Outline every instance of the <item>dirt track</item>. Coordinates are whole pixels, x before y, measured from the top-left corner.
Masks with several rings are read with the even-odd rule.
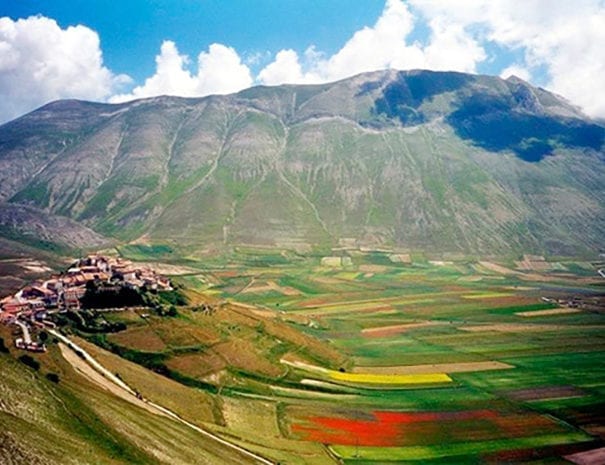
[[[229,450],[256,463],[266,465],[276,465],[272,461],[218,436],[182,418],[172,411],[151,401],[139,399],[131,388],[105,368],[84,350],[64,335],[54,330],[48,332],[60,340],[61,351],[63,356],[67,355],[66,359],[79,373],[118,396],[153,413],[166,416],[183,424],[215,442],[220,447],[225,447]],[[82,357],[78,356],[74,351],[82,352]]]
[[[64,358],[76,371],[89,380],[107,390],[113,394],[127,401],[152,413],[165,416],[165,413],[157,409],[121,388],[94,369],[85,361],[63,343],[59,343],[61,353]]]

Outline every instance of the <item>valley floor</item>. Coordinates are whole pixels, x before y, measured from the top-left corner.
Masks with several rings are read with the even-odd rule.
[[[83,334],[72,339],[109,371],[104,378],[66,347],[51,345],[48,354],[36,355],[43,367],[36,373],[7,355],[0,355],[7,376],[1,382],[4,403],[0,404],[0,418],[6,426],[5,445],[18,436],[26,451],[35,451],[42,463],[55,463],[57,450],[49,440],[59,434],[71,439],[66,446],[78,463],[129,463],[212,463],[349,464],[581,464],[600,456],[605,443],[605,373],[602,362],[605,353],[604,280],[588,262],[562,262],[542,270],[523,269],[523,263],[411,260],[411,264],[394,261],[385,253],[358,253],[347,262],[246,251],[233,260],[171,263],[182,272],[171,278],[186,291],[191,305],[179,307],[177,316],[144,315],[141,309],[103,315],[111,322],[124,322],[127,330],[109,334]],[[186,424],[205,430],[258,456],[243,455],[203,436]],[[111,373],[135,391],[136,396],[108,381]],[[40,373],[51,370],[60,374],[59,384],[50,382]],[[167,408],[186,423],[178,422],[148,402]],[[72,409],[83,402],[91,402],[80,418]],[[92,443],[88,453],[70,445]],[[50,433],[50,424],[60,424],[60,433]],[[27,429],[35,421],[38,429]]]

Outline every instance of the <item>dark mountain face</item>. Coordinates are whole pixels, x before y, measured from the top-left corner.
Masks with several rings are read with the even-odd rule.
[[[385,71],[361,75],[335,83],[316,86],[255,87],[233,95],[191,99],[162,97],[115,105],[70,101],[56,102],[0,127],[0,198],[13,213],[21,205],[35,207],[20,217],[30,220],[36,210],[46,217],[64,216],[111,238],[167,243],[186,252],[242,244],[260,244],[301,249],[346,244],[494,254],[527,251],[573,255],[599,249],[605,237],[605,186],[604,127],[590,120],[559,97],[514,78],[504,80],[494,77],[422,71]],[[27,230],[27,224],[14,226],[13,230]],[[73,228],[74,222],[53,222]]]
[[[605,127],[580,119],[548,114],[538,94],[543,92],[517,80],[506,82],[509,92],[494,92],[493,88],[484,86],[473,88],[469,93],[469,83],[476,82],[474,77],[458,73],[424,73],[414,74],[402,73],[384,88],[383,95],[375,101],[374,112],[379,115],[383,114],[390,118],[396,118],[406,127],[428,122],[432,115],[426,113],[419,107],[437,95],[451,92],[457,108],[445,118],[459,137],[491,152],[513,152],[525,161],[536,162],[551,154],[558,148],[572,148],[600,150],[605,142]]]
[[[556,148],[571,149],[587,149],[600,150],[605,141],[605,128],[592,123],[572,118],[557,118],[537,112],[529,112],[524,108],[525,100],[519,99],[520,93],[514,92],[510,98],[500,98],[486,94],[479,94],[471,96],[462,101],[460,108],[451,114],[447,120],[461,138],[469,140],[478,146],[494,152],[512,151],[522,159],[531,162],[536,162],[554,153]],[[526,86],[524,92],[528,92]]]
[[[430,100],[437,95],[456,91],[464,87],[473,77],[458,73],[423,73],[411,74],[402,72],[391,82],[385,86],[381,97],[375,101],[374,110],[376,114],[384,114],[390,118],[398,118],[403,125],[410,126],[426,122],[430,119],[430,115],[424,113],[420,108],[423,103]]]

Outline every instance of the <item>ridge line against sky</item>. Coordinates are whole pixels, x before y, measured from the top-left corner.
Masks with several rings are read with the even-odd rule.
[[[107,3],[100,0],[79,1],[0,0],[0,124],[51,101],[64,98],[117,102],[158,95],[201,96],[235,92],[257,84],[269,85],[330,82],[364,72],[387,68],[447,70],[508,76],[512,74],[563,95],[593,117],[605,117],[605,0],[455,0],[355,0],[354,4],[343,0],[307,1],[235,0],[125,1],[119,17],[112,17]],[[147,53],[137,52],[129,43],[145,44]],[[154,57],[148,50],[159,45]],[[96,16],[83,14],[90,9]]]

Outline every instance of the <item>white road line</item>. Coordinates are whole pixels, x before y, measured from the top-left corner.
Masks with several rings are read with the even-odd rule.
[[[219,443],[253,459],[257,462],[266,465],[276,465],[274,462],[244,448],[236,444],[230,442],[182,418],[174,412],[162,406],[148,400],[141,399],[146,403],[170,417],[203,435]],[[50,329],[47,331],[76,352],[80,352],[86,361],[96,370],[112,382],[134,396],[138,394],[129,386],[103,366],[82,348],[68,338],[57,331]]]
[[[24,323],[16,319],[15,324],[17,325],[22,329],[23,337],[25,344],[28,345],[32,343],[31,337],[28,326]]]

